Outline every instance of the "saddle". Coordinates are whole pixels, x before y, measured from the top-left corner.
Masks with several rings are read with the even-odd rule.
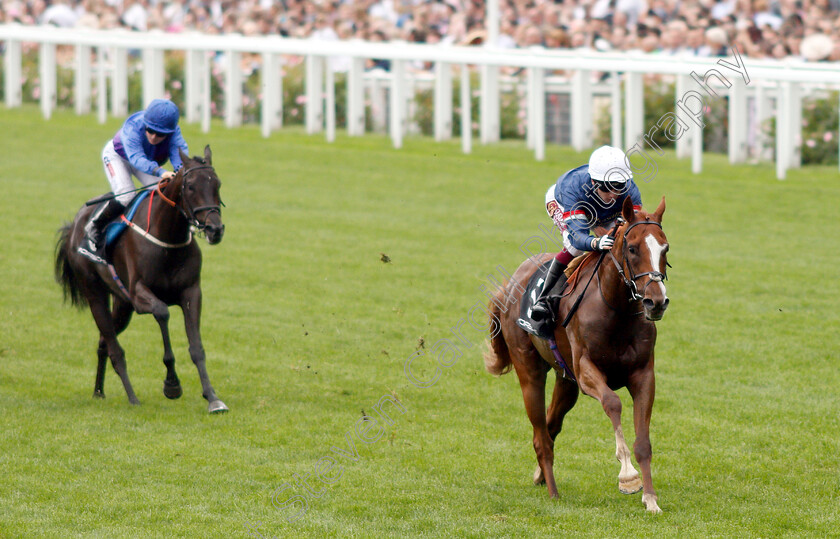
[[[531,315],[533,306],[540,294],[545,283],[545,277],[552,262],[551,258],[538,268],[529,279],[522,297],[520,308],[520,315],[516,322],[524,330],[529,333],[544,339],[553,338],[553,334],[556,324],[556,320],[546,319],[538,321],[533,319]],[[562,290],[565,286],[568,277],[565,273],[560,278],[555,286],[555,290]]]
[[[126,221],[130,222],[136,213],[140,204],[149,194],[150,190],[143,190],[136,194],[127,207],[127,210],[120,219],[113,221],[106,226],[104,231],[105,237],[105,248],[107,254],[128,226]],[[126,217],[124,221],[122,217]]]
[[[520,315],[516,323],[527,332],[544,339],[553,339],[553,333],[558,321],[554,319],[535,320],[531,317],[532,307],[540,295],[545,281],[545,277],[553,260],[549,259],[539,267],[530,278],[523,294],[520,309]],[[590,253],[586,253],[573,259],[555,285],[553,293],[549,298],[552,312],[556,312],[558,298],[570,285],[573,289],[578,278],[576,272],[583,264]]]

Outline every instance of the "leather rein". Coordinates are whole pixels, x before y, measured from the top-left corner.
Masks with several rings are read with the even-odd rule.
[[[608,254],[624,283],[630,291],[631,296],[629,302],[642,300],[647,287],[654,282],[661,282],[667,279],[667,272],[652,271],[636,274],[628,258],[628,251],[627,236],[634,227],[641,225],[654,225],[662,229],[661,224],[655,221],[646,220],[633,223],[624,232],[622,236],[623,243],[622,248],[622,254],[623,260],[620,264],[610,249]],[[646,276],[651,276],[640,293],[636,284],[636,280]],[[627,272],[624,271],[624,265],[627,269]],[[599,278],[599,289],[600,287],[600,276]],[[666,266],[670,266],[666,261]]]
[[[161,189],[169,183],[169,180],[161,180],[156,187],[156,191],[163,201],[179,210],[188,222],[191,225],[200,231],[205,229],[207,220],[210,214],[214,212],[221,214],[221,208],[224,204],[220,201],[220,205],[206,205],[193,208],[190,204],[184,193],[187,182],[187,175],[195,171],[203,169],[214,169],[209,165],[198,165],[187,169],[182,172],[182,180],[180,194],[181,204],[178,204],[164,195]],[[203,211],[207,212],[204,218],[204,222],[200,222],[196,216],[197,213]]]

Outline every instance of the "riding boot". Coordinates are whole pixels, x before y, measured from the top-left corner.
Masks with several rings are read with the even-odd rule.
[[[85,237],[78,249],[79,253],[98,263],[104,263],[104,230],[107,224],[122,213],[126,207],[115,198],[113,198],[102,204],[97,208],[85,227]]]
[[[548,298],[567,266],[555,258],[552,263],[547,273],[545,281],[540,295],[532,307],[531,312],[531,317],[536,321],[540,321],[551,316],[551,310],[548,304]]]

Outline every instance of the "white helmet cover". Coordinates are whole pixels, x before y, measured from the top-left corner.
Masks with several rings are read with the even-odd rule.
[[[629,165],[629,161],[623,151],[615,147],[609,146],[603,146],[592,152],[589,161],[589,174],[592,179],[599,182],[606,182],[623,184],[633,177],[633,175]]]

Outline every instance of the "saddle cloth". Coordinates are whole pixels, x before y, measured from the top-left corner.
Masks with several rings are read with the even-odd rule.
[[[532,307],[542,290],[547,272],[552,260],[550,259],[540,266],[538,270],[534,272],[528,282],[522,297],[520,308],[520,315],[516,323],[527,332],[544,339],[552,338],[557,321],[548,319],[537,321],[531,317]],[[567,279],[565,274],[563,274],[554,289],[561,290]]]
[[[108,224],[105,229],[105,243],[106,249],[112,247],[113,245],[125,230],[128,225],[120,219]],[[149,194],[150,190],[143,190],[137,194],[129,204],[128,209],[124,214],[129,222],[134,216],[140,204]]]

